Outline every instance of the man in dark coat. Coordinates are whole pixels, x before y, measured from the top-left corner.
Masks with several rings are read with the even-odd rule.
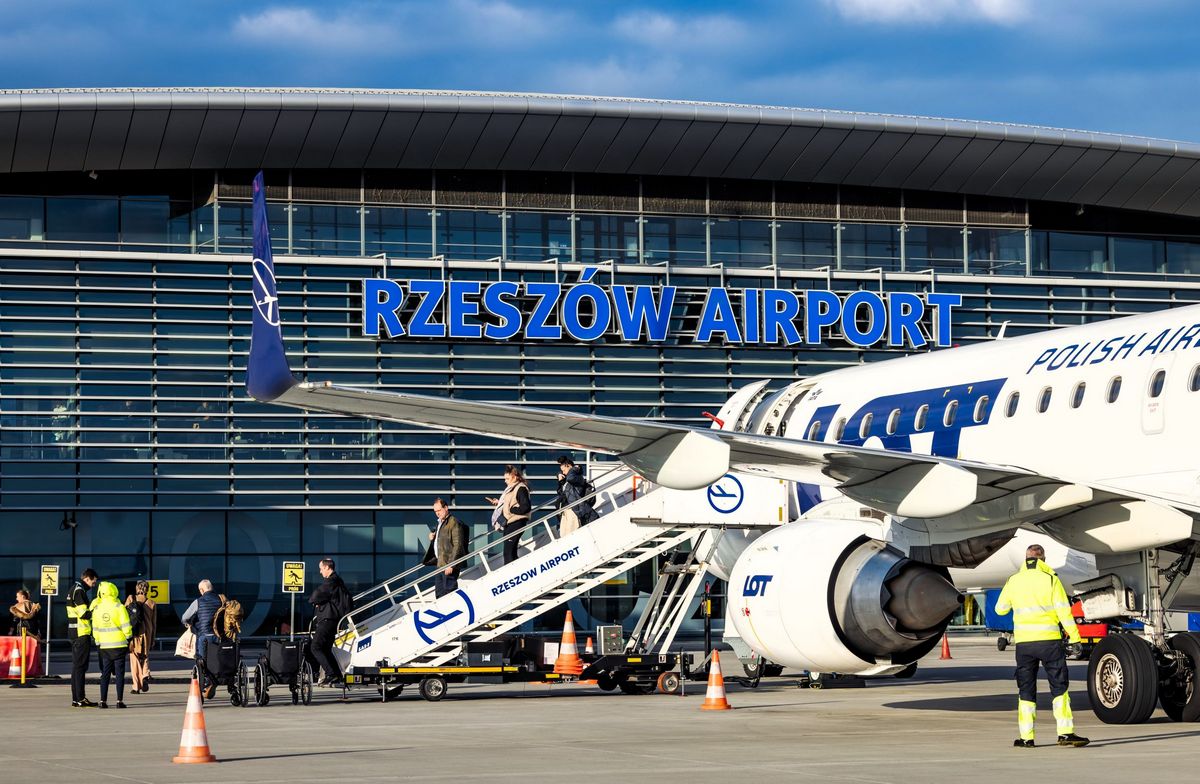
[[[594,499],[581,501],[589,492],[589,484],[580,467],[576,465],[570,457],[564,455],[557,460],[560,470],[558,486],[558,506],[563,510],[560,516],[560,535],[566,535],[596,519],[597,515],[593,507]]]
[[[309,602],[314,608],[313,632],[309,653],[314,669],[318,667],[324,672],[320,685],[332,685],[340,681],[342,675],[332,651],[337,624],[342,617],[352,609],[350,596],[342,578],[335,572],[335,561],[326,557],[319,562],[319,570],[324,579],[323,583],[315,589],[309,598]]]
[[[440,570],[436,576],[435,587],[435,596],[440,597],[458,590],[458,577],[463,564],[453,564],[468,553],[468,535],[466,527],[450,511],[445,501],[440,497],[434,500],[433,509],[438,521],[436,530],[430,533],[430,543],[423,560],[424,565],[436,565]]]

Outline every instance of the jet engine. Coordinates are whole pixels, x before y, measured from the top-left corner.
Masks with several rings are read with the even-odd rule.
[[[818,672],[865,673],[914,662],[933,648],[963,601],[944,568],[910,560],[900,551],[876,538],[880,532],[878,525],[842,520],[803,520],[774,529],[755,540],[739,558],[730,575],[728,597],[730,618],[744,641],[768,659],[787,666]]]

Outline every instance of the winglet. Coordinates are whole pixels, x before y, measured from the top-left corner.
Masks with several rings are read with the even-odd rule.
[[[264,402],[276,399],[297,383],[288,366],[281,333],[279,299],[276,285],[265,202],[263,175],[261,171],[253,179],[253,206],[252,317],[251,347],[246,372],[246,388],[251,397]]]

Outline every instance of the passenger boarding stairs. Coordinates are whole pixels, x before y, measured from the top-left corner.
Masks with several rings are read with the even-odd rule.
[[[652,486],[621,465],[595,478],[596,494],[590,498],[600,517],[564,537],[557,532],[559,512],[551,502],[534,510],[531,524],[507,536],[520,537],[518,558],[506,566],[501,555],[503,538],[488,542],[489,533],[473,539],[474,550],[455,563],[462,565],[458,590],[439,598],[435,596],[436,567],[417,566],[355,597],[356,609],[340,621],[334,651],[343,670],[351,673],[355,667],[396,666],[438,666],[456,661],[467,644],[495,639],[645,562],[684,545],[692,546],[705,531],[731,522],[729,514],[715,511],[705,490],[678,491]],[[757,504],[741,503],[739,518],[757,514],[762,519],[775,519],[778,505],[786,508],[786,486],[778,481],[745,478],[741,481],[767,485]]]

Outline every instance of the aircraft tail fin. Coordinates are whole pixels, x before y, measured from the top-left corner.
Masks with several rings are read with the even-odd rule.
[[[263,175],[261,171],[253,179],[253,202],[252,321],[251,346],[246,371],[246,388],[251,397],[264,402],[275,400],[298,382],[292,374],[286,358],[281,331],[279,300],[275,277],[266,208]]]

